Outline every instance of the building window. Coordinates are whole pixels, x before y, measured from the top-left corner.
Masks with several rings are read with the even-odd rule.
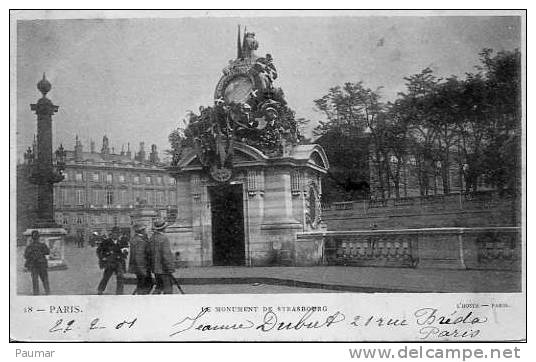
[[[153,203],[153,193],[150,191],[146,191],[146,200],[148,205],[152,205]]]
[[[158,205],[165,205],[165,197],[164,192],[160,191],[158,192],[157,193],[157,201]]]
[[[106,175],[106,182],[108,183],[112,183],[113,178],[112,177],[112,173],[111,175],[110,173]]]
[[[125,175],[121,174],[119,176],[119,181],[120,183],[124,183],[125,181]]]
[[[83,180],[83,174],[81,172],[77,172],[75,175],[75,180],[78,182],[82,182]]]
[[[92,181],[95,182],[99,182],[99,174],[96,172],[95,171],[92,175]]]
[[[77,215],[76,218],[76,224],[80,225],[84,223],[83,222],[84,216],[82,215]]]
[[[169,204],[172,205],[176,205],[176,195],[175,191],[170,191],[169,194]]]
[[[171,177],[168,178],[168,183],[171,185],[175,185],[176,181],[175,178]]]
[[[128,204],[128,197],[127,190],[121,190],[120,193],[120,203],[124,205],[127,204]]]
[[[158,185],[162,185],[163,181],[162,177],[160,176],[159,175],[156,179],[156,181]]]
[[[92,203],[95,204],[99,204],[99,190],[93,189],[92,192]]]
[[[79,205],[83,205],[85,201],[84,192],[84,190],[76,190],[76,204]]]
[[[56,204],[59,206],[63,206],[65,201],[65,189],[63,188],[59,188],[57,191],[57,200]]]
[[[106,204],[108,205],[112,205],[113,203],[113,190],[106,190]]]
[[[62,190],[63,192],[62,191],[63,204],[66,205],[71,205],[70,191],[71,190],[66,188]]]
[[[140,183],[140,179],[138,175],[135,175],[133,179],[133,181],[135,184],[139,184]]]
[[[151,184],[151,176],[146,176],[145,179],[145,183],[147,184]]]

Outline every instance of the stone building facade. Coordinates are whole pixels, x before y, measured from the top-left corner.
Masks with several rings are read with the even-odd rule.
[[[109,232],[115,225],[126,232],[131,228],[131,213],[140,208],[155,210],[158,217],[168,219],[176,217],[176,181],[166,171],[166,166],[160,159],[155,145],[152,146],[150,153],[146,155],[144,144],[140,142],[140,150],[133,155],[128,144],[126,152],[123,147],[120,153],[116,153],[110,146],[108,138],[104,135],[101,149],[97,152],[93,141],[88,152],[84,151],[82,142],[76,137],[74,150],[67,150],[64,175],[65,179],[54,186],[54,209],[55,221],[66,229],[71,238],[83,238],[87,240],[93,231]],[[34,211],[36,196],[34,188],[26,179],[27,163],[18,165],[17,172],[18,226],[18,234],[22,233],[31,221]]]

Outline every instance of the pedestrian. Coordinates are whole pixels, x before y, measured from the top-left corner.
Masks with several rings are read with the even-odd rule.
[[[83,248],[84,246],[84,238],[82,234],[78,234],[77,242],[77,246],[80,248]]]
[[[150,240],[150,262],[151,270],[155,275],[155,280],[156,284],[154,294],[158,294],[162,293],[167,294],[172,294],[173,290],[174,276],[172,275],[174,271],[174,263],[169,241],[164,232],[167,226],[167,222],[160,220],[154,221],[153,228],[154,232]]]
[[[98,293],[99,295],[103,294],[109,280],[114,273],[116,276],[116,294],[118,295],[123,294],[124,277],[125,267],[125,261],[128,254],[128,243],[120,242],[120,233],[119,228],[115,227],[112,230],[110,238],[105,238],[97,249],[97,255],[99,259],[99,267],[104,270],[102,278],[98,286]]]
[[[137,284],[134,294],[148,294],[153,286],[153,280],[149,264],[149,241],[146,232],[146,226],[142,224],[135,224],[133,228],[134,232],[134,236],[131,240],[130,244],[129,273],[136,274]]]
[[[26,247],[24,255],[26,260],[25,267],[30,271],[31,275],[34,295],[39,295],[39,278],[41,279],[46,295],[50,293],[48,274],[48,262],[46,256],[50,254],[50,251],[48,247],[45,243],[40,242],[40,235],[37,230],[33,230],[31,234],[31,243]]]
[[[98,232],[96,231],[95,230],[92,234],[92,235],[89,240],[89,243],[91,247],[95,247],[95,245],[99,243],[99,241],[100,237]]]

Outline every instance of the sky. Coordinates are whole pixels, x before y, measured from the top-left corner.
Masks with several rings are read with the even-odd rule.
[[[405,77],[430,66],[439,77],[454,75],[463,77],[466,72],[472,72],[478,63],[478,53],[485,47],[497,51],[521,48],[521,25],[519,17],[431,16],[401,16],[211,17],[115,19],[18,20],[16,30],[17,155],[21,157],[25,149],[31,144],[36,128],[36,117],[29,108],[41,96],[36,87],[44,71],[53,87],[47,96],[60,108],[53,118],[55,148],[62,143],[66,149],[73,149],[76,134],[80,137],[85,150],[89,150],[89,140],[94,140],[99,151],[105,134],[117,153],[130,142],[132,152],[139,150],[139,142],[144,141],[146,151],[155,143],[161,153],[169,147],[167,135],[181,123],[187,111],[213,104],[214,90],[224,68],[236,55],[236,33],[238,23],[255,33],[259,44],[258,55],[272,54],[279,77],[274,84],[283,89],[290,107],[296,111],[296,116],[311,119],[311,124],[306,131],[308,135],[323,115],[315,110],[313,101],[327,93],[329,88],[347,82],[363,81],[365,86],[374,89],[381,87],[382,101],[392,100],[404,89]]]

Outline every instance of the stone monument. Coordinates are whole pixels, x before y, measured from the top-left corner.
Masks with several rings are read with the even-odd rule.
[[[38,230],[42,241],[50,248],[48,259],[49,268],[66,268],[64,257],[64,239],[67,232],[54,221],[53,196],[53,184],[64,180],[63,172],[65,165],[65,152],[61,144],[55,153],[55,160],[53,159],[52,144],[52,115],[58,111],[59,106],[53,104],[45,95],[53,88],[44,73],[42,78],[36,86],[43,95],[36,104],[31,104],[31,110],[37,114],[37,148],[35,153],[29,150],[25,156],[30,165],[29,178],[31,183],[37,185],[37,219],[34,223],[33,228],[27,229],[24,233],[29,244],[33,230]]]
[[[213,106],[200,108],[199,114],[191,113],[175,152],[169,172],[177,181],[177,195],[178,215],[175,223],[167,229],[173,251],[180,253],[181,265],[242,265],[251,266],[274,265],[300,265],[296,248],[297,234],[322,229],[321,212],[321,176],[326,173],[329,166],[325,153],[320,145],[299,143],[301,138],[293,112],[288,106],[281,89],[273,86],[277,73],[271,54],[259,58],[255,53],[259,46],[254,33],[246,31],[242,40],[238,27],[237,58],[230,61],[216,87]]]

